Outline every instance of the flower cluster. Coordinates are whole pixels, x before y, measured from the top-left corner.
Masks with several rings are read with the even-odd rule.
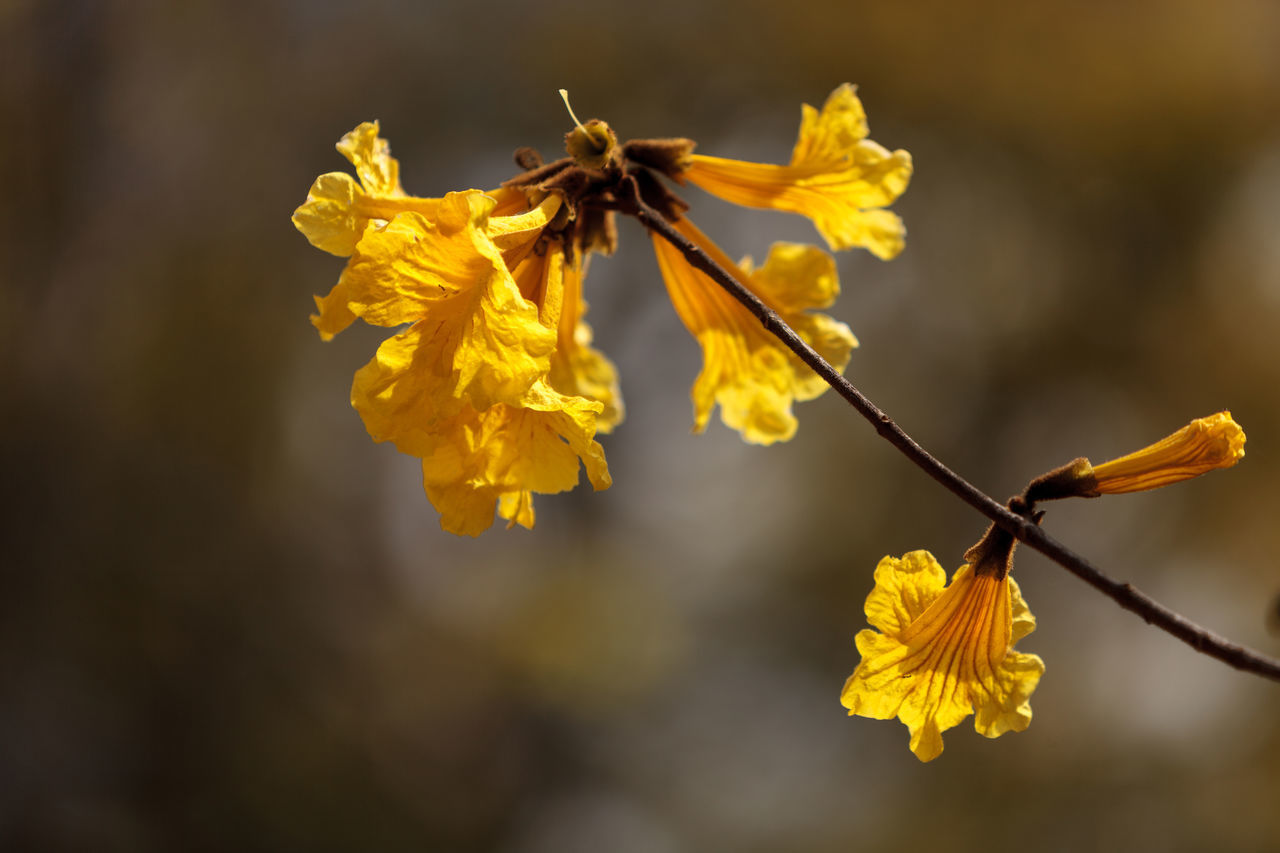
[[[1045,668],[1039,656],[1013,651],[1014,643],[1034,630],[1035,620],[1011,576],[1014,539],[994,526],[965,556],[966,561],[945,586],[945,571],[928,551],[914,551],[898,559],[886,556],[875,570],[875,587],[866,600],[865,613],[873,629],[862,630],[854,640],[862,659],[846,683],[840,699],[850,714],[880,719],[899,718],[910,730],[910,748],[923,762],[934,759],[944,750],[941,733],[975,713],[975,729],[988,738],[1026,729],[1032,717],[1029,699]],[[1094,467],[1083,457],[1032,481],[1016,504],[1031,517],[1036,501],[1067,497],[1092,497],[1157,488],[1235,464],[1244,454],[1245,434],[1227,411],[1197,420],[1149,447]]]
[[[491,526],[495,512],[511,524],[534,525],[533,493],[551,494],[574,488],[582,465],[596,490],[611,485],[607,462],[596,436],[616,428],[625,413],[614,366],[592,343],[582,292],[589,256],[613,252],[617,239],[615,212],[629,192],[657,211],[773,309],[827,360],[842,370],[856,342],[847,326],[816,310],[831,306],[840,288],[833,259],[817,246],[775,244],[762,267],[733,262],[684,216],[688,206],[663,182],[692,183],[733,203],[806,214],[834,250],[862,246],[884,259],[901,251],[905,231],[897,215],[883,209],[904,191],[911,175],[911,156],[870,142],[865,115],[851,85],[837,87],[820,111],[805,104],[799,135],[788,166],[698,156],[690,139],[618,140],[611,127],[597,119],[579,125],[565,137],[568,156],[546,164],[529,148],[516,152],[524,172],[489,191],[470,189],[431,199],[407,194],[400,185],[399,168],[375,122],[361,124],[337,144],[357,172],[321,174],[292,220],[317,248],[350,259],[328,295],[317,298],[313,323],[326,341],[359,318],[372,325],[404,329],[383,342],[373,360],[356,373],[350,398],[372,436],[422,460],[424,488],[448,531],[475,536]],[[797,428],[791,405],[820,395],[827,387],[740,305],[666,242],[654,236],[659,268],[678,315],[702,347],[703,367],[692,389],[695,429],[703,430],[717,404],[724,422],[750,442],[764,444],[791,438]]]

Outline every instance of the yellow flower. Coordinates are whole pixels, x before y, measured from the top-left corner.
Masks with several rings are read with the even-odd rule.
[[[1246,437],[1242,429],[1232,418],[1230,412],[1224,411],[1194,421],[1171,435],[1148,447],[1111,461],[1091,467],[1096,491],[1100,494],[1116,494],[1152,489],[1195,477],[1214,469],[1231,467],[1243,457]]]
[[[767,444],[792,438],[798,425],[791,409],[793,401],[813,399],[829,387],[774,336],[765,331],[758,319],[704,273],[693,268],[674,246],[655,235],[653,241],[662,274],[677,314],[702,347],[704,366],[694,385],[695,432],[705,429],[714,405],[719,402],[722,420],[751,443]],[[846,325],[807,309],[829,307],[840,290],[834,260],[819,248],[795,244],[774,244],[763,268],[753,271],[749,259],[737,266],[688,219],[680,219],[674,226],[759,297],[831,364],[842,371],[857,340]]]
[[[862,660],[843,688],[841,700],[849,713],[878,719],[898,718],[910,729],[910,748],[922,762],[936,758],[943,751],[942,732],[959,724],[969,713],[976,713],[975,729],[987,738],[1025,729],[1032,717],[1029,699],[1045,669],[1040,657],[1013,651],[1012,645],[1035,629],[1035,621],[1005,565],[983,561],[963,565],[944,589],[946,573],[928,551],[913,551],[898,559],[886,556],[875,570],[875,587],[864,605],[868,620],[877,630],[864,629],[855,638]]]
[[[898,198],[906,188],[912,173],[911,154],[902,150],[891,152],[867,138],[868,128],[865,113],[852,85],[844,84],[832,92],[820,112],[807,104],[803,105],[801,125],[789,166],[764,164],[694,154],[689,157],[687,168],[678,176],[721,198],[740,205],[798,213],[810,217],[833,250],[863,246],[882,259],[894,258],[904,247],[905,228],[897,215],[882,209]]]

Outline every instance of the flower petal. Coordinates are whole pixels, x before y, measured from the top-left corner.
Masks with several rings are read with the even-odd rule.
[[[828,97],[821,111],[807,104],[802,104],[802,119],[796,144],[793,149],[790,165],[799,166],[840,162],[861,141],[867,137],[869,129],[865,111],[856,94],[856,88],[848,82],[836,88]]]
[[[360,187],[350,175],[338,171],[319,175],[310,189],[306,201],[296,209],[291,221],[313,246],[339,256],[350,256],[366,223],[354,211],[357,198],[362,194]]]
[[[599,432],[608,433],[623,420],[625,411],[615,366],[603,353],[591,346],[592,330],[583,318],[588,308],[582,297],[584,270],[581,261],[564,266],[562,297],[557,320],[557,345],[550,362],[550,383],[558,392],[599,402],[604,407],[596,423]]]
[[[508,310],[494,310],[495,299],[466,295],[440,303],[428,318],[383,342],[374,358],[356,373],[352,388],[352,402],[375,441],[393,441],[401,451],[422,456],[422,439],[438,430],[438,418],[451,416],[463,402],[482,411],[500,402],[523,406],[532,385],[547,372],[547,357],[555,335],[536,321],[536,309],[531,304],[507,302]]]
[[[531,491],[524,490],[519,492],[502,494],[498,503],[498,516],[508,520],[508,530],[517,524],[528,529],[533,529],[536,518]]]
[[[578,482],[579,461],[584,465],[595,489],[607,488],[611,482],[601,446],[592,439],[599,405],[576,397],[565,397],[540,384],[531,391],[528,408],[498,404],[481,413],[466,405],[452,417],[441,422],[437,433],[426,437],[423,458],[424,490],[441,515],[441,527],[453,533],[476,536],[491,525],[496,506],[504,518],[531,526],[533,522],[532,491],[547,494],[571,490]]]
[[[337,144],[337,148],[354,166],[366,193],[376,196],[401,196],[406,195],[400,185],[398,161],[390,155],[389,142],[379,136],[379,121],[362,123],[345,135]]]
[[[502,203],[497,196],[489,195],[494,201],[494,207],[490,209],[490,217],[487,223],[486,233],[503,252],[527,249],[541,234],[542,230],[556,216],[562,205],[561,197],[557,195],[549,195],[539,204],[526,210],[505,215],[495,215],[492,211]],[[514,190],[504,189],[503,193],[512,193]]]
[[[415,212],[400,213],[382,228],[368,227],[343,275],[348,284],[352,311],[374,325],[395,326],[421,318],[433,303],[473,287],[497,269],[506,270],[498,251],[485,232],[494,200],[475,190],[446,195],[432,218]]]
[[[906,553],[901,559],[887,556],[880,561],[874,573],[875,586],[865,602],[865,611],[869,624],[889,636],[898,636],[916,619],[921,616],[942,592],[946,584],[946,572],[929,551],[918,550]]]
[[[322,339],[328,341],[352,324],[357,316],[348,308],[350,299],[346,282],[341,278],[325,297],[313,296],[318,313],[310,316],[311,323],[316,327]]]
[[[419,323],[402,333],[389,338],[380,345],[374,358],[355,373],[351,390],[351,403],[360,415],[370,436],[377,442],[392,441],[401,452],[417,456],[423,456],[430,435],[438,431],[441,419],[451,416],[464,404],[446,390],[445,385],[451,373],[450,361],[442,356],[437,348],[431,346],[430,332]]]

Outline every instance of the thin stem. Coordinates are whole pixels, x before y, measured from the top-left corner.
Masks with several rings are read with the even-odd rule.
[[[1164,606],[1128,584],[1114,580],[1047,534],[1034,520],[1015,513],[980,490],[931,455],[795,333],[774,311],[640,199],[633,182],[627,182],[631,196],[620,199],[619,210],[636,217],[641,223],[677,248],[694,267],[701,270],[737,299],[763,324],[764,328],[780,340],[871,423],[877,433],[938,482],[1023,543],[1052,560],[1153,625],[1169,633],[1199,651],[1236,668],[1280,682],[1280,662],[1221,637]]]

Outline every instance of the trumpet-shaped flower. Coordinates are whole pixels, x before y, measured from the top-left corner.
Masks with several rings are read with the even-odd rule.
[[[844,83],[831,94],[820,111],[805,103],[799,132],[789,165],[764,164],[693,154],[680,177],[725,200],[745,206],[780,210],[808,216],[833,250],[863,247],[882,259],[894,258],[903,248],[906,230],[898,216],[882,208],[894,202],[906,188],[914,167],[909,153],[902,150],[891,152],[867,138],[868,128],[865,112],[853,86]]]
[[[899,718],[910,730],[910,748],[922,762],[936,758],[943,750],[942,732],[959,724],[970,712],[975,714],[975,730],[992,739],[1006,732],[1025,730],[1032,717],[1029,699],[1045,668],[1039,656],[1012,651],[1013,644],[1033,630],[1036,623],[1006,567],[984,561],[959,568],[947,587],[945,571],[927,551],[913,551],[900,558],[884,557],[875,571],[875,587],[864,605],[868,620],[876,630],[862,630],[855,639],[862,660],[843,688],[841,700],[849,713],[878,719]]]
[[[702,272],[691,267],[677,249],[656,236],[652,239],[667,289],[680,318],[702,347],[704,365],[693,387],[696,432],[705,429],[714,405],[719,402],[722,420],[751,443],[767,444],[792,438],[798,425],[792,411],[792,401],[813,399],[827,389],[827,385],[774,336],[765,331],[756,317]],[[676,228],[733,274],[838,370],[844,368],[857,341],[847,326],[825,315],[808,310],[831,305],[840,289],[833,259],[818,247],[776,243],[762,268],[754,271],[749,259],[737,266],[688,219],[677,221]]]

